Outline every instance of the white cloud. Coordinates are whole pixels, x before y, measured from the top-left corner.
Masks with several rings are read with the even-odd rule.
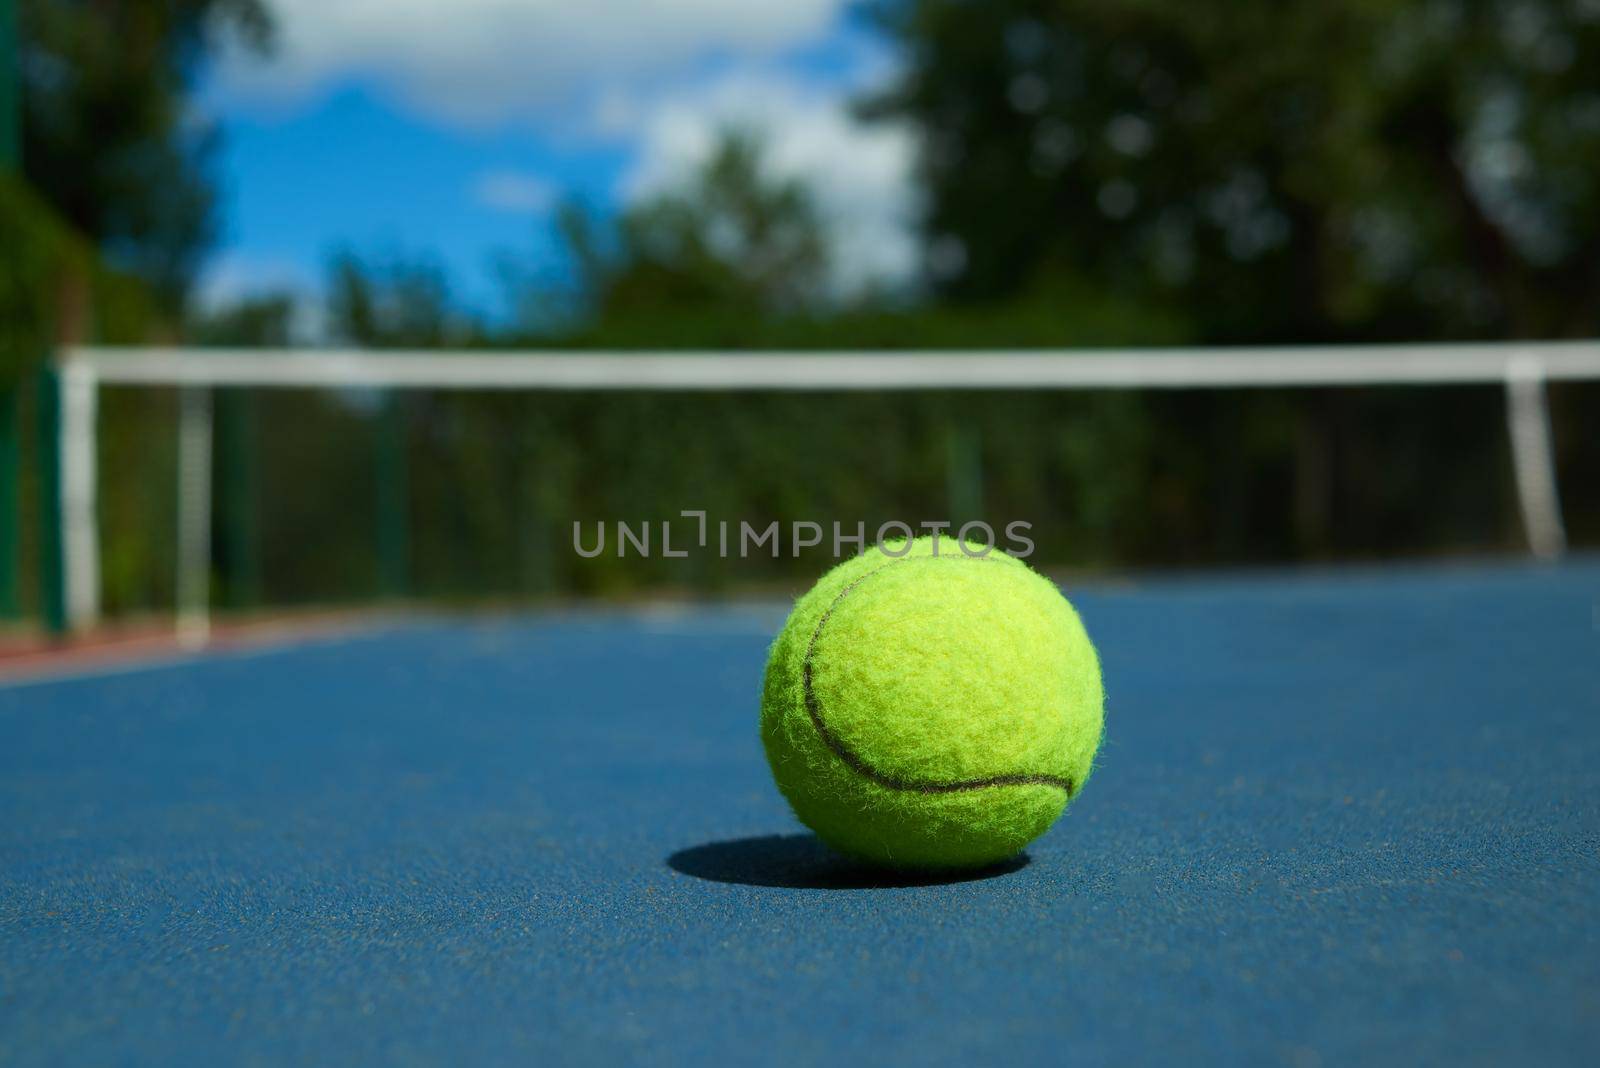
[[[208,262],[192,296],[193,309],[202,315],[220,314],[252,299],[285,296],[295,301],[290,328],[291,342],[310,342],[324,335],[323,310],[320,300],[313,299],[319,286],[315,274],[303,265],[286,258],[254,256],[237,252],[226,252],[215,256]]]
[[[479,176],[473,186],[473,197],[480,204],[491,209],[512,214],[535,215],[547,212],[555,203],[560,192],[554,184],[536,175],[511,171],[491,171]]]
[[[273,294],[296,294],[311,288],[315,281],[302,266],[286,258],[254,256],[237,252],[225,252],[214,256],[208,261],[193,298],[198,309],[207,312],[223,310],[247,299]]]
[[[850,295],[872,286],[902,287],[914,283],[920,262],[915,226],[919,208],[911,179],[914,145],[909,129],[890,123],[861,124],[848,113],[850,91],[840,88],[823,89],[777,75],[746,72],[678,93],[644,100],[605,99],[598,123],[612,135],[636,142],[639,160],[622,182],[621,199],[632,201],[683,183],[704,161],[726,129],[754,132],[764,147],[764,162],[773,175],[801,179],[813,193],[829,233],[835,260],[833,286],[840,295]]]
[[[277,55],[263,60],[235,54],[224,67],[223,84],[251,96],[292,102],[354,76],[373,77],[418,111],[449,121],[482,123],[545,115],[606,84],[642,85],[680,73],[686,63],[713,56],[755,57],[813,40],[833,26],[846,0],[784,0],[780,4],[743,0],[273,0],[281,36]]]

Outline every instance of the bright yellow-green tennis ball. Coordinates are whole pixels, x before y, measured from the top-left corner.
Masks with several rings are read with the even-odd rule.
[[[776,782],[800,819],[835,849],[860,859],[892,866],[936,869],[984,866],[1010,857],[1050,827],[1085,784],[1103,731],[1103,694],[1098,658],[1078,617],[1054,585],[1021,562],[998,551],[972,557],[953,538],[925,539],[886,544],[836,566],[798,601],[769,655],[762,704],[762,737]]]

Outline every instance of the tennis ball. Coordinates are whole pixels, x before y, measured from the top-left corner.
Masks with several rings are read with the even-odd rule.
[[[1097,655],[1076,613],[1054,585],[1020,561],[997,551],[976,558],[953,539],[888,542],[835,567],[797,602],[768,657],[761,712],[762,741],[777,784],[801,821],[842,854],[889,866],[928,869],[982,867],[1009,858],[1051,826],[1086,782],[1103,731],[1103,692]]]

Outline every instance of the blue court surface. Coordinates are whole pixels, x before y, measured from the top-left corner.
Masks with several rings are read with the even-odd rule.
[[[1600,1045],[1600,561],[1555,567],[1485,564],[1154,580],[1070,590],[1104,656],[1109,732],[1095,776],[1061,822],[1014,865],[962,881],[895,879],[834,860],[796,825],[769,779],[757,735],[757,686],[782,605],[684,608],[433,622],[338,640],[74,679],[0,686],[0,1064],[439,1063],[941,1063],[1592,1064]]]

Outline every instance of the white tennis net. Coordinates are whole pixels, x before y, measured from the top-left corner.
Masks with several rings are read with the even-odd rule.
[[[178,614],[184,636],[202,642],[208,632],[211,420],[210,389],[224,387],[319,389],[575,391],[717,391],[1106,390],[1376,387],[1494,384],[1506,388],[1508,429],[1518,500],[1530,550],[1544,559],[1561,555],[1566,546],[1544,385],[1548,381],[1600,379],[1600,341],[1132,350],[831,352],[481,352],[77,347],[62,352],[62,538],[67,611],[72,626],[90,625],[101,613],[95,470],[97,394],[102,387],[176,387],[184,391],[178,449]]]

